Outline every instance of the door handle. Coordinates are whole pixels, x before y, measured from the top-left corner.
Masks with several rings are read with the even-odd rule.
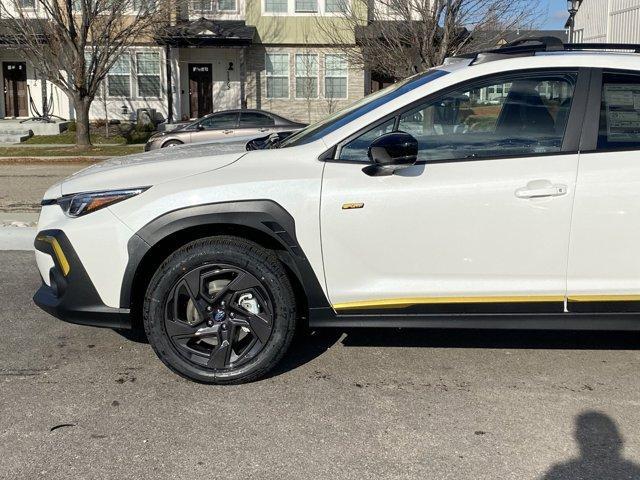
[[[517,198],[526,199],[550,197],[561,196],[567,194],[567,186],[563,184],[553,184],[548,180],[534,180],[527,183],[527,185],[516,190],[515,195]]]
[[[225,134],[229,134],[233,133],[233,130],[223,130],[224,135]]]
[[[259,130],[260,132],[264,132],[269,131],[269,128],[260,128]]]

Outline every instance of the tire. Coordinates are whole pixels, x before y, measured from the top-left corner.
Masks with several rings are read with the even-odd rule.
[[[216,384],[233,384],[249,382],[258,379],[274,368],[290,346],[296,328],[296,301],[290,281],[282,265],[273,253],[250,241],[236,237],[221,236],[199,239],[179,248],[165,260],[152,277],[145,296],[143,315],[144,328],[150,344],[162,362],[179,375],[198,382]]]
[[[171,140],[169,141],[168,141],[161,146],[161,148],[173,147],[183,145],[183,142],[182,142],[178,140]]]

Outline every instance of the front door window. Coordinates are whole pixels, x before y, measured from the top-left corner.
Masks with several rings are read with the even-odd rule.
[[[560,152],[576,81],[576,74],[539,74],[541,75],[512,76],[486,82],[467,88],[462,88],[400,114],[395,120],[394,129],[409,133],[419,140],[419,161],[448,161],[453,160]],[[339,158],[344,160],[366,160],[366,150],[377,133],[387,133],[392,119],[381,127],[377,126],[343,146]]]

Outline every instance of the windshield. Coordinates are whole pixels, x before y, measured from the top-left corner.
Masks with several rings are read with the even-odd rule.
[[[413,76],[392,85],[367,96],[318,122],[307,127],[283,141],[277,146],[281,148],[306,144],[321,138],[380,106],[398,97],[438,78],[448,73],[444,70],[433,69]]]

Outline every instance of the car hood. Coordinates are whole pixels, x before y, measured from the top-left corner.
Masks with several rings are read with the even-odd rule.
[[[153,151],[110,159],[83,169],[50,188],[45,194],[44,199],[52,199],[64,195],[81,192],[108,190],[156,185],[168,181],[208,171],[217,170],[234,162],[247,153],[244,142],[210,145],[189,145]]]

